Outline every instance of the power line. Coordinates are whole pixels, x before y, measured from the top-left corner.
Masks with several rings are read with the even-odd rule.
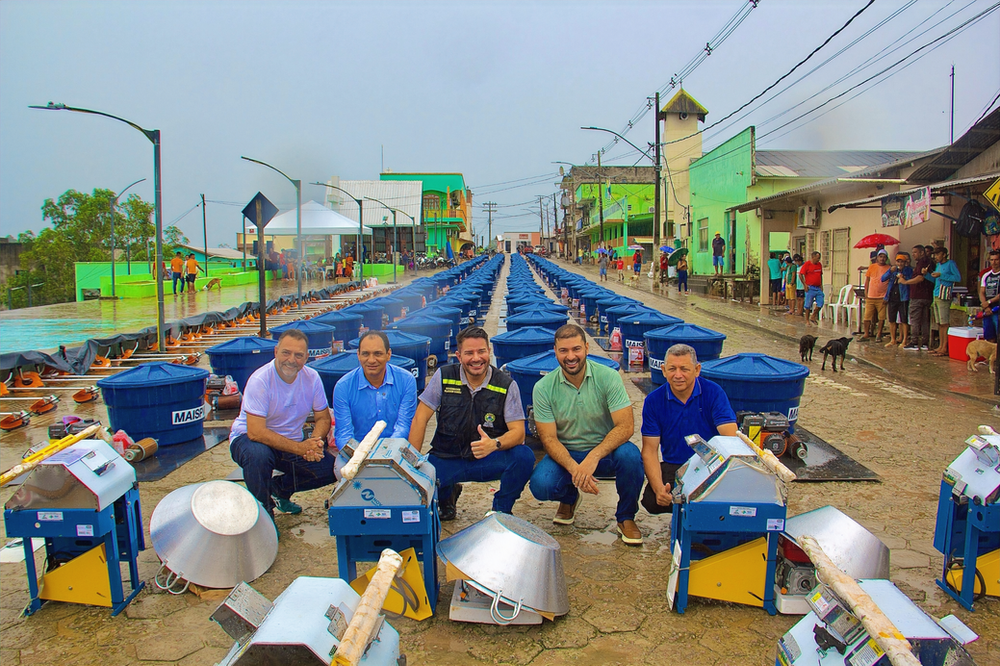
[[[977,124],[983,120],[989,112],[991,108],[995,105],[1000,98],[1000,90],[998,90],[997,95],[993,99],[986,107],[980,116],[972,125],[973,126]]]

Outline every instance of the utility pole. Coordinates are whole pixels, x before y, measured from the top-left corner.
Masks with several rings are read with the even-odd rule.
[[[597,154],[599,195],[599,229],[600,237],[598,245],[598,249],[603,246],[604,240],[604,215],[603,196],[604,182],[601,166],[601,155],[603,151],[599,150]],[[623,248],[628,245],[628,240],[626,237],[623,242],[624,244]]]
[[[544,238],[545,232],[544,225],[545,223],[543,205],[543,196],[539,196],[539,204],[540,226],[540,245],[544,245]]]
[[[556,194],[554,193],[552,194],[553,206],[553,222],[552,233],[558,233],[558,210],[556,200]],[[552,247],[549,247],[550,254],[552,254]]]
[[[955,88],[955,68],[952,64],[950,77],[951,79],[951,102],[950,125],[950,143],[954,143],[954,110]]]
[[[483,204],[488,215],[488,234],[487,247],[493,242],[492,227],[492,215],[496,210],[497,203],[493,202],[487,202]]]
[[[205,206],[205,195],[201,193],[201,205],[203,213],[203,232],[205,256],[205,275],[207,278],[209,274],[208,263],[207,227],[207,218]]]
[[[654,214],[652,258],[653,284],[658,284],[657,273],[659,269],[658,252],[662,220],[661,215],[661,155],[660,124],[661,116],[659,92],[655,93],[655,126],[654,139],[655,143],[654,158],[655,187],[654,194]]]

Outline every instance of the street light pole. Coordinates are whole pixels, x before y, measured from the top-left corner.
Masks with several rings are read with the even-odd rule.
[[[297,297],[298,309],[302,310],[302,277],[303,255],[301,221],[301,180],[291,178],[282,171],[271,165],[261,161],[243,156],[241,156],[241,159],[261,165],[271,169],[286,178],[295,187],[296,191],[297,233],[297,266],[296,270],[297,288]]]
[[[327,183],[314,182],[313,185],[322,186],[339,191],[346,195],[357,203],[359,208],[359,227],[355,251],[358,256],[359,278],[363,278],[363,265],[361,261],[363,234],[363,200],[355,197],[345,190],[336,186],[331,185]]]
[[[393,284],[397,284],[397,274],[396,259],[395,255],[396,251],[396,245],[398,241],[397,237],[396,214],[398,210],[389,206],[380,200],[373,197],[366,196],[364,198],[380,204],[392,212],[393,222],[393,232],[394,230],[391,258],[393,266]],[[374,251],[374,236],[372,250]]]
[[[659,204],[660,172],[661,168],[659,154],[659,96],[657,92],[656,99],[656,115],[657,119],[656,132],[656,157],[649,156],[649,148],[643,150],[620,134],[608,129],[596,127],[581,127],[581,129],[599,131],[609,133],[622,140],[653,162],[656,181],[654,196],[653,257],[654,255],[653,266],[654,284],[656,280],[656,272],[658,268],[658,263],[655,259],[657,248],[658,229],[660,225],[660,209]],[[598,165],[600,168],[600,151],[598,157]],[[624,241],[626,245],[628,240],[626,237]]]
[[[147,179],[143,178],[132,183],[125,188],[111,200],[110,205],[111,218],[110,219],[111,255],[111,294],[113,299],[116,299],[115,274],[115,213],[118,200],[126,191],[135,185]]]
[[[162,249],[162,216],[161,183],[160,130],[147,130],[133,122],[117,116],[102,112],[88,109],[66,106],[65,104],[49,102],[46,106],[33,105],[28,108],[51,110],[62,110],[97,115],[113,119],[126,124],[140,132],[154,145],[154,172],[156,253],[155,254],[157,282],[157,350],[160,354],[165,352],[164,309],[164,296],[162,266],[163,262]]]

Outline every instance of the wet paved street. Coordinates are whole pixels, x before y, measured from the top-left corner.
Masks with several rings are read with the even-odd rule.
[[[636,519],[647,539],[639,549],[623,545],[614,532],[614,483],[602,481],[600,495],[584,500],[574,527],[553,526],[554,504],[536,502],[526,490],[514,512],[552,534],[562,546],[571,606],[569,615],[536,627],[503,627],[453,623],[446,618],[453,585],[443,584],[436,616],[423,622],[392,620],[410,664],[625,665],[773,664],[777,639],[798,620],[798,616],[769,616],[764,610],[694,598],[684,616],[668,611],[665,596],[668,569],[669,519],[640,512]],[[891,578],[900,589],[936,618],[953,612],[981,636],[968,648],[981,666],[1000,663],[1000,599],[978,601],[976,613],[967,613],[935,586],[942,559],[932,546],[938,488],[943,469],[964,447],[963,441],[981,424],[998,425],[990,378],[984,370],[970,377],[963,364],[852,344],[845,373],[820,372],[820,360],[813,360],[800,409],[801,424],[881,476],[881,483],[793,483],[788,491],[789,517],[830,503],[859,522],[891,548]],[[0,664],[215,664],[232,643],[208,617],[220,600],[187,594],[176,597],[148,588],[116,619],[105,609],[54,603],[27,619],[19,615],[27,600],[23,564],[0,563]],[[797,362],[801,326],[761,310],[699,297],[662,297],[651,288],[635,289],[609,283],[614,290],[635,296],[666,313],[727,334],[724,355],[757,350]],[[336,543],[329,537],[323,503],[330,491],[323,489],[295,496],[305,509],[299,516],[280,515],[277,520],[282,536],[277,561],[252,587],[273,600],[297,575],[336,576]],[[158,500],[182,485],[224,477],[235,468],[224,443],[159,481],[140,486],[145,527]],[[457,521],[445,524],[443,538],[479,520],[491,504],[490,484],[468,484],[459,502]],[[34,419],[30,429],[4,435],[0,450],[5,470],[29,444],[44,438],[44,427],[72,409],[63,402],[54,414]],[[140,556],[140,574],[150,582],[159,564],[150,547]],[[498,289],[486,325],[491,334],[498,328],[503,289]],[[636,413],[637,442],[643,395],[630,380],[625,382]],[[821,328],[820,340],[841,335],[836,329]],[[101,403],[79,410],[106,416]],[[597,269],[573,268],[595,280]],[[592,341],[591,353],[602,353]]]
[[[117,333],[132,333],[156,324],[157,301],[155,296],[141,299],[93,300],[0,311],[0,351],[9,352],[30,350],[55,351],[60,344],[69,347],[77,346],[89,339],[107,337]],[[201,290],[174,295],[169,281],[165,285],[164,316],[166,322],[209,311],[222,311],[249,301],[258,302],[258,284],[228,287],[224,290]],[[297,293],[296,281],[279,281],[268,281],[266,294],[268,300],[284,295]],[[314,280],[303,281],[302,292],[334,285],[332,281]]]

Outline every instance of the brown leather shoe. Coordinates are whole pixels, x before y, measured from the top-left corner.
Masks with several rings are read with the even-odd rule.
[[[643,541],[643,536],[636,523],[632,520],[628,520],[617,523],[618,531],[621,536],[623,542],[628,545],[642,545]]]
[[[575,514],[577,509],[581,503],[583,498],[583,494],[579,493],[576,501],[572,504],[564,503],[560,502],[559,506],[553,520],[553,524],[564,525],[572,525],[575,520]]]

